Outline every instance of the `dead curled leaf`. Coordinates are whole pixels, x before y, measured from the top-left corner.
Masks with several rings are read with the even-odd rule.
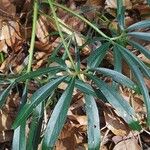
[[[12,4],[10,0],[0,0],[0,30],[2,26],[2,21],[5,20],[6,20],[10,19],[14,17],[16,13],[16,7]]]
[[[20,27],[18,23],[14,21],[6,21],[8,22],[3,22],[3,25],[1,29],[0,36],[0,50],[1,52],[8,53],[8,47],[12,49],[13,50],[12,54],[17,53],[21,51],[24,43],[24,39],[22,39],[20,32]],[[10,59],[8,56],[5,60],[5,61],[7,60],[8,63],[8,61],[7,59]],[[2,68],[4,67],[1,66],[0,68],[3,70]],[[14,56],[9,56],[12,57]]]
[[[60,135],[59,139],[56,144],[56,150],[61,150],[59,149],[64,150],[71,149],[75,149],[76,141],[75,135],[74,132],[75,134],[75,129],[72,125],[68,123],[68,124],[65,125]]]
[[[82,112],[78,112],[79,108],[80,108],[85,104],[81,102],[83,100],[83,96],[80,92],[76,92],[76,93],[73,97],[73,101],[69,109],[68,114],[68,120],[60,134],[59,139],[56,144],[56,150],[72,150],[85,149],[86,146],[87,148],[87,144],[85,143],[86,139],[87,125],[87,116],[82,114],[78,114]],[[78,103],[79,102],[81,103]]]
[[[8,22],[3,22],[3,25],[1,29],[0,40],[7,40],[13,37],[15,37],[19,39],[21,39],[20,34],[20,30],[19,32],[20,29],[19,24],[17,22],[13,21],[6,21]]]
[[[83,135],[81,134],[85,132],[86,132],[86,131],[83,126],[79,125],[81,124],[77,124],[71,123],[70,121],[66,123],[62,131],[56,144],[56,150],[77,150],[81,145],[83,148],[84,143],[84,139],[85,140]]]
[[[19,103],[19,94],[17,93],[18,94],[13,94],[8,97],[6,104],[0,112],[0,145],[1,147],[1,143],[7,142],[12,140],[13,134],[13,130],[11,128],[13,120],[16,116],[16,108],[18,107]]]
[[[117,144],[113,149],[114,150],[142,150],[142,149],[139,145],[137,141],[138,140],[132,139],[127,139],[129,140],[122,141]]]
[[[106,123],[107,128],[112,131],[115,135],[123,136],[127,135],[130,131],[129,127],[128,126],[123,120],[124,119],[122,119],[116,115],[114,111],[109,109],[105,109],[104,111],[104,115]]]
[[[5,42],[5,40],[1,40],[3,41],[0,41],[0,52],[2,52],[7,53],[8,47]]]
[[[48,43],[49,41],[49,35],[47,21],[45,17],[41,15],[38,20],[37,22],[36,31],[36,35],[39,40],[43,43]]]

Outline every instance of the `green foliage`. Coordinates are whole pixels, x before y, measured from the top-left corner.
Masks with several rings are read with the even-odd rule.
[[[18,150],[23,149],[21,150],[26,150],[26,121],[23,121],[21,125],[14,130],[13,138],[12,149],[13,150]],[[25,86],[24,89],[21,99],[21,104],[19,109],[20,111],[26,102],[27,98],[27,86]]]
[[[16,83],[12,83],[3,91],[2,92],[0,96],[0,108],[2,108],[2,107],[6,101],[7,96],[9,95],[10,91],[15,84]]]
[[[43,140],[43,144],[42,148],[45,149],[52,149],[54,146],[56,142],[56,140],[57,140],[61,130],[62,130],[64,124],[67,116],[67,112],[70,105],[71,100],[74,88],[75,80],[74,76],[71,80],[69,85],[65,91],[60,98],[54,109],[50,119],[48,123],[47,128],[45,132],[45,135]]]
[[[51,81],[40,88],[33,94],[29,102],[26,103],[23,107],[19,113],[19,114],[16,119],[15,123],[13,124],[13,128],[15,128],[19,126],[22,122],[22,121],[26,120],[29,116],[34,110],[37,106],[47,98],[50,96],[53,91],[66,77],[59,77],[56,79]]]
[[[150,52],[140,44],[134,41],[134,38],[150,41],[150,33],[138,32],[136,30],[150,27],[150,20],[147,20],[136,23],[126,28],[125,25],[125,8],[123,5],[123,1],[117,0],[117,8],[118,31],[111,31],[112,35],[109,37],[100,30],[97,26],[93,24],[81,15],[60,4],[54,2],[50,0],[47,0],[42,2],[48,4],[52,12],[52,17],[55,21],[58,32],[61,38],[62,42],[54,51],[49,59],[49,63],[47,67],[35,71],[31,71],[32,58],[33,54],[33,47],[35,39],[35,24],[37,17],[37,12],[39,8],[37,6],[37,1],[35,1],[36,5],[34,5],[33,36],[31,40],[30,57],[27,72],[16,77],[1,77],[2,83],[7,81],[8,86],[1,92],[0,99],[0,108],[4,105],[7,97],[12,89],[19,83],[25,82],[25,92],[22,96],[22,104],[12,128],[15,129],[13,141],[13,149],[21,150],[23,149],[36,150],[40,142],[42,141],[42,149],[45,150],[53,149],[60,133],[65,123],[67,116],[67,112],[70,105],[74,89],[80,90],[84,95],[88,120],[87,134],[88,136],[88,148],[98,150],[100,146],[100,123],[97,105],[96,106],[95,98],[100,99],[111,104],[117,112],[133,130],[141,130],[141,126],[140,126],[133,108],[120,94],[117,87],[120,85],[129,88],[138,94],[142,94],[147,111],[147,123],[150,127],[150,101],[149,92],[144,81],[144,77],[150,78],[150,69],[136,56],[132,52],[126,48],[127,44],[135,48],[145,55],[148,58],[150,58]],[[59,20],[56,13],[58,7],[79,18],[98,33],[98,38],[90,42],[101,42],[101,45],[96,49],[92,51],[86,60],[88,65],[83,69],[80,68],[81,64],[80,55],[80,48],[75,43],[74,36],[74,32],[72,32],[72,36],[67,36],[62,32]],[[41,134],[42,123],[47,100],[53,94],[60,84],[65,82],[68,85],[64,92],[63,92],[54,108],[43,134]],[[48,78],[45,82],[41,84],[38,90],[34,92],[30,98],[27,97],[27,93],[28,83],[32,80],[40,79],[41,81],[43,76]],[[114,70],[107,68],[100,67],[102,62],[108,51],[113,52],[114,58]],[[122,74],[122,60],[125,60],[132,72],[135,79],[134,81]],[[29,118],[32,118],[29,134],[26,140],[25,129]],[[75,46],[75,60],[72,56],[69,50],[71,41]],[[102,80],[101,76],[107,76],[114,81],[110,84],[109,84]],[[58,53],[62,47],[65,49],[65,56],[59,57]],[[68,60],[71,62],[71,66],[67,66],[64,60]],[[54,61],[58,66],[49,67]]]
[[[150,33],[140,32],[130,32],[127,34],[136,38],[141,39],[146,41],[150,41]]]
[[[140,126],[136,122],[136,120],[134,120],[135,114],[132,108],[117,92],[112,86],[108,86],[107,84],[97,77],[96,77],[92,75],[87,75],[97,86],[102,93],[108,101],[117,111],[124,119],[129,125],[133,127],[134,130],[140,130]],[[132,126],[132,124],[136,125],[134,126]]]
[[[35,109],[33,113],[31,125],[30,127],[30,131],[28,137],[27,145],[27,149],[30,150],[38,149],[38,144],[40,141],[40,134],[42,133],[40,133],[42,125],[43,118],[44,114],[44,102],[41,102]]]
[[[108,49],[109,49],[110,43],[107,42],[101,46],[91,53],[91,54],[87,59],[87,65],[91,68],[99,66],[102,61],[104,58]]]
[[[127,28],[127,31],[132,31],[133,30],[145,28],[150,27],[150,20],[143,20],[145,21],[141,21],[136,23],[132,25]]]
[[[88,133],[88,149],[91,150],[95,149],[99,149],[100,145],[100,127],[99,129],[100,124],[98,110],[94,97],[90,95],[85,95],[86,106],[86,110],[88,119],[88,128],[87,133],[88,131],[87,135]]]
[[[124,16],[125,12],[125,9],[123,5],[123,0],[117,0],[117,9],[118,7],[117,12],[117,17],[118,23],[120,27],[121,30],[124,30],[125,26],[125,14]]]

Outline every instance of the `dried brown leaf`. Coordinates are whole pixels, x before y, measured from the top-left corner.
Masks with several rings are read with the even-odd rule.
[[[49,41],[49,37],[48,26],[46,22],[47,22],[46,18],[44,16],[40,16],[37,22],[36,31],[36,35],[39,40],[43,43],[48,43]]]
[[[63,150],[67,150],[70,149],[75,150],[75,147],[77,143],[75,135],[76,131],[75,127],[71,124],[69,123],[65,124],[65,125],[60,135],[59,139],[56,144],[56,150],[61,150],[59,149]]]
[[[130,131],[129,127],[128,126],[123,120],[124,119],[122,119],[115,114],[116,113],[112,111],[114,110],[109,111],[111,110],[105,109],[104,112],[105,119],[107,128],[112,131],[115,135],[123,136],[127,135]]]
[[[0,144],[6,142],[10,142],[12,139],[13,135],[13,131],[11,130],[7,130],[5,131],[0,131]]]
[[[3,111],[0,111],[0,131],[2,131],[6,130],[11,129],[12,119],[8,114]]]
[[[1,40],[3,41],[0,41],[0,52],[2,52],[7,53],[8,47],[6,43],[5,44],[5,40]]]
[[[115,146],[113,150],[142,150],[142,148],[140,147],[135,139],[127,139],[129,140],[122,141]]]

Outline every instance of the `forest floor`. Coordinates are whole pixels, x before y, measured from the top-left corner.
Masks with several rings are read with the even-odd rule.
[[[26,69],[28,59],[32,27],[32,19],[33,5],[31,0],[0,0],[0,74],[6,75],[13,74],[17,75]],[[97,101],[97,104],[99,111],[101,123],[101,135],[102,139],[101,146],[101,150],[139,150],[143,149],[147,150],[150,149],[150,129],[146,127],[146,123],[145,116],[146,112],[143,103],[142,97],[138,95],[133,95],[131,91],[125,88],[120,87],[121,93],[125,100],[133,102],[135,111],[143,127],[143,131],[132,131],[124,121],[116,114],[114,110],[109,104]],[[87,118],[85,114],[83,94],[78,91],[76,91],[73,97],[73,100],[69,109],[67,121],[56,144],[56,150],[82,150],[87,149],[87,136],[86,132],[87,128]],[[85,11],[84,16],[91,22],[100,24],[100,29],[106,33],[107,33],[109,28],[116,28],[117,24],[115,19],[116,15],[116,4],[115,0],[57,0],[75,11]],[[38,17],[36,31],[36,35],[32,70],[36,70],[45,66],[49,57],[53,51],[61,42],[59,35],[58,37],[57,29],[54,24],[53,20],[48,20],[41,12]],[[7,99],[7,103],[0,112],[0,150],[10,149],[12,141],[13,133],[11,126],[17,114],[20,100],[20,93],[22,93],[22,84],[20,84],[17,89],[13,90]],[[150,8],[144,0],[125,0],[126,14],[126,25],[128,26],[136,22],[143,20],[150,19]],[[70,15],[61,9],[58,9],[57,14],[61,20],[75,31],[76,31],[78,38],[78,44],[81,45],[85,42],[78,34],[93,34],[93,37],[97,35],[89,29],[87,25],[79,19]],[[97,46],[96,44],[100,44],[102,43],[97,43],[94,45],[90,44],[82,49],[81,55],[82,59],[86,58],[91,51],[91,47]],[[112,54],[109,52],[103,62],[103,66],[110,68],[113,64]],[[31,95],[38,87],[37,82],[30,82],[29,90]],[[150,60],[146,59],[144,55],[135,52],[135,54],[143,61],[150,64]],[[47,14],[51,13],[47,6],[41,4],[40,9]],[[125,75],[130,76],[130,70],[126,64],[123,65]],[[137,41],[150,50],[150,43],[141,41]],[[150,90],[150,80],[145,78],[146,84]],[[63,85],[58,88],[60,92],[64,89]],[[74,50],[73,47],[70,51],[73,57],[74,53]],[[63,55],[64,50],[62,49],[59,55]],[[68,31],[64,27],[63,32],[67,33]],[[103,15],[104,13],[107,18],[106,19]]]

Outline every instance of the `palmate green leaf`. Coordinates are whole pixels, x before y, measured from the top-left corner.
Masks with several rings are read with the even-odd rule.
[[[32,96],[29,102],[30,103],[26,103],[21,110],[18,115],[13,125],[13,129],[14,128],[18,127],[21,123],[22,121],[26,120],[29,116],[34,110],[35,107],[40,103],[50,96],[54,89],[64,80],[65,80],[66,76],[62,76],[64,77],[59,77],[57,78],[58,79],[52,80],[48,83],[37,90]]]
[[[63,130],[62,129],[67,117],[67,112],[70,105],[70,104],[72,97],[74,87],[75,83],[75,78],[72,78],[70,83],[69,85],[60,98],[55,107],[48,123],[45,133],[42,146],[42,150],[48,150],[53,149],[54,146],[56,141],[57,140],[61,130]]]
[[[93,67],[91,68],[95,67],[98,67],[99,66],[101,62],[104,58],[108,49],[109,49],[110,43],[108,42],[102,45],[91,53],[91,54],[87,59],[87,63],[88,67]]]
[[[97,77],[89,74],[87,75],[92,81],[93,79],[93,81],[101,91],[111,105],[116,109],[118,113],[129,125],[133,130],[140,130],[141,128],[139,124],[135,119],[135,113],[133,109],[129,104],[128,102],[124,100],[120,94],[111,86],[108,85],[100,79]]]
[[[129,44],[138,50],[142,53],[148,58],[150,59],[150,50],[147,49],[141,45],[134,41],[130,41],[132,40],[128,41]]]
[[[3,91],[1,91],[0,98],[0,107],[1,109],[4,104],[5,104],[7,96],[9,95],[10,91],[13,87],[15,84],[14,82],[12,83]]]
[[[136,38],[141,39],[146,41],[150,41],[150,33],[140,32],[131,32],[127,33],[127,35],[132,36]]]
[[[93,68],[89,70],[95,71],[110,77],[115,81],[123,85],[128,87],[129,88],[134,89],[136,92],[138,89],[138,88],[136,84],[127,77],[120,73],[116,71],[110,69],[104,68]]]
[[[123,30],[125,26],[125,9],[123,5],[123,0],[117,0],[117,18],[120,28]]]
[[[134,24],[133,24],[127,28],[127,31],[132,31],[133,30],[145,28],[150,27],[150,20],[145,20],[143,21],[138,22]]]
[[[142,71],[144,75],[150,78],[150,69],[137,57],[131,52],[129,50],[118,44],[115,45],[117,46],[119,51],[124,55],[125,55],[125,54],[129,56],[127,57],[129,57],[135,62],[138,67],[139,65],[139,67]]]
[[[37,150],[38,148],[38,146],[40,142],[40,138],[42,123],[44,112],[44,104],[42,101],[35,109],[32,116],[32,119],[29,132],[27,143],[27,150]]]
[[[86,111],[88,119],[88,128],[87,126],[88,130],[87,128],[88,140],[88,150],[99,150],[100,144],[100,123],[98,109],[94,98],[92,97],[94,96],[89,95],[85,95]]]
[[[132,57],[128,57],[130,56],[128,55],[122,51],[122,53],[126,61],[130,67],[133,72],[135,77],[136,77],[136,79],[138,82],[140,90],[144,98],[144,102],[146,106],[147,112],[147,120],[149,127],[150,125],[150,99],[148,90],[145,84],[145,82],[143,76],[141,72],[134,61],[133,62]]]
[[[58,66],[54,66],[56,67],[50,67],[39,69],[35,71],[30,72],[23,75],[22,75],[15,80],[15,82],[25,81],[25,80],[37,77],[41,75],[48,74],[46,73],[56,74],[57,73],[65,70],[65,68]]]

